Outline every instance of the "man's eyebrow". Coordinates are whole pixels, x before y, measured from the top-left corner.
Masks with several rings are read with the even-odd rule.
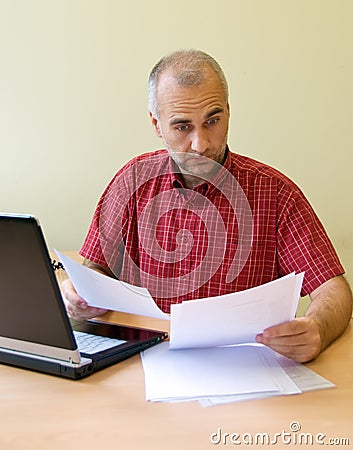
[[[177,118],[172,119],[169,123],[173,126],[174,125],[190,123],[192,122],[188,119],[184,119],[176,117]]]
[[[192,122],[190,121],[192,120],[175,117],[169,122],[171,126],[173,126],[181,124],[187,124]],[[224,112],[224,108],[220,107],[216,107],[207,113],[206,118],[207,119],[217,114],[222,113]]]
[[[207,115],[206,118],[209,118],[217,114],[222,113],[224,112],[224,108],[220,107],[216,107],[210,111]]]

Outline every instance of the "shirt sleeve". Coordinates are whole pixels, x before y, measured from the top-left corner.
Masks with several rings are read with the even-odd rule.
[[[101,204],[103,200],[102,196],[96,208],[86,236],[83,244],[79,252],[80,255],[87,259],[104,267],[108,267],[108,264],[103,254],[100,242],[99,223]]]
[[[285,195],[286,200],[279,207],[280,211],[278,227],[278,256],[279,272],[281,276],[293,272],[299,273],[305,272],[301,295],[304,296],[309,294],[326,281],[333,277],[343,274],[344,270],[340,262],[337,254],[322,224],[311,206],[300,189],[296,187]],[[283,192],[280,192],[279,198],[283,197]]]
[[[109,184],[100,198],[95,211],[83,244],[79,252],[81,256],[95,263],[108,268],[119,278],[124,252],[124,225],[128,219],[126,215],[127,205],[124,196],[124,183],[121,183],[122,178],[118,173]]]

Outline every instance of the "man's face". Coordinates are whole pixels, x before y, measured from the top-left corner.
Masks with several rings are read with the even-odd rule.
[[[202,177],[213,172],[218,164],[223,164],[226,150],[229,118],[229,106],[223,92],[221,84],[217,76],[211,69],[207,69],[204,81],[198,86],[185,87],[179,86],[176,80],[170,72],[163,73],[160,79],[157,92],[157,102],[159,114],[158,118],[151,116],[156,134],[163,139],[164,143],[170,154],[183,173],[196,177]]]

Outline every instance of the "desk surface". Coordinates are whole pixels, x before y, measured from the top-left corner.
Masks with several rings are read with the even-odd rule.
[[[218,447],[235,447],[226,434],[238,433],[241,439],[249,439],[249,434],[268,433],[270,437],[283,431],[290,432],[290,423],[297,422],[301,425],[301,433],[325,434],[325,443],[330,438],[347,439],[353,445],[353,328],[352,323],[343,336],[334,343],[314,361],[308,364],[310,368],[336,384],[334,389],[315,391],[293,396],[277,397],[203,408],[196,402],[170,403],[150,403],[145,401],[143,368],[138,355],[77,382],[6,366],[0,366],[1,403],[0,410],[0,448],[5,450],[14,449],[77,449],[105,449],[184,449],[201,450]],[[110,321],[165,329],[166,322],[116,313],[108,313],[106,317]],[[219,431],[225,444],[216,444],[219,434],[213,437],[215,443],[211,443],[211,434]],[[301,446],[277,444],[270,446],[280,448],[297,448]],[[311,444],[309,448],[323,448],[318,446]]]

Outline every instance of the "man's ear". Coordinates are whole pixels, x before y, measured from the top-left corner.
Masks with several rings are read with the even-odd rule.
[[[159,138],[162,138],[161,130],[160,129],[159,121],[150,111],[150,116],[152,123],[153,128],[156,134]]]

